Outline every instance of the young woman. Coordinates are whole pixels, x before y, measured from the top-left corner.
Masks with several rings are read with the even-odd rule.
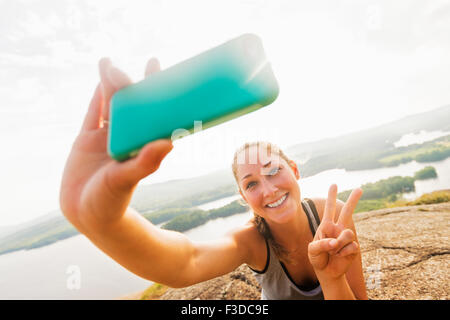
[[[246,263],[254,272],[263,289],[262,299],[367,299],[362,268],[360,251],[352,216],[353,211],[362,193],[360,189],[355,189],[345,204],[336,200],[337,186],[331,185],[327,199],[302,200],[297,180],[301,177],[296,164],[279,149],[268,143],[246,144],[236,152],[232,167],[240,193],[256,216],[245,225],[234,229],[219,240],[200,243],[193,242],[181,233],[160,229],[144,218],[129,205],[134,190],[140,180],[157,170],[161,162],[173,147],[170,140],[159,140],[147,144],[136,157],[121,163],[115,161],[108,156],[106,147],[109,113],[108,103],[113,93],[131,83],[130,79],[107,59],[102,59],[99,64],[101,83],[97,86],[81,129],[73,145],[65,167],[60,190],[60,207],[67,219],[99,248],[130,271],[146,279],[173,287],[184,287],[228,273]],[[157,59],[150,59],[144,75],[149,76],[160,69]]]

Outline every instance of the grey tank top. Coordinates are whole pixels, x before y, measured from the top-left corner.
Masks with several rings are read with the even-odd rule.
[[[258,271],[251,269],[256,279],[262,287],[261,300],[319,300],[324,299],[320,284],[315,288],[309,291],[305,291],[299,288],[293,281],[284,265],[277,257],[272,247],[271,247],[266,240],[267,252],[267,260],[266,265],[263,271]],[[321,221],[320,220],[317,211],[312,200],[308,199],[304,199],[302,202],[302,206],[307,216],[310,228],[312,232],[313,237]]]

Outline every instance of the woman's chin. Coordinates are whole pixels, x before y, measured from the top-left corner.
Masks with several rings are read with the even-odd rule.
[[[287,208],[279,211],[269,212],[268,211],[266,215],[268,219],[275,223],[280,224],[284,224],[288,223],[293,220],[297,211],[295,208],[291,208],[289,207]]]

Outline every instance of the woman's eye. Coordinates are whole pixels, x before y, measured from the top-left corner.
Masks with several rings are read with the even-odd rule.
[[[274,175],[278,173],[281,169],[281,167],[275,167],[277,168],[273,168],[269,173],[269,175]]]
[[[255,185],[257,183],[255,182],[251,182],[247,185],[246,189],[248,189]]]

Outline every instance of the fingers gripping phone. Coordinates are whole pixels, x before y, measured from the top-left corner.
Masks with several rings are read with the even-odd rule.
[[[143,146],[152,141],[163,138],[171,139],[174,131],[178,129],[193,130],[195,121],[201,121],[203,128],[208,128],[251,112],[270,104],[278,97],[279,87],[269,63],[266,58],[261,40],[254,34],[245,34],[220,45],[162,71],[158,72],[143,80],[117,91],[111,99],[108,139],[108,154],[120,162],[136,155]]]

